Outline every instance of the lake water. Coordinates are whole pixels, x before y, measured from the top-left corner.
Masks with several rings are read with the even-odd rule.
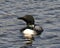
[[[35,37],[35,42],[34,40],[32,46],[28,46],[24,48],[60,48],[60,0],[0,0],[0,48],[19,48],[23,47],[25,42],[26,42],[23,38],[23,36],[20,32],[19,30],[24,27],[26,23],[24,21],[16,19],[19,17],[21,17],[27,14],[29,15],[33,15],[33,16],[35,20],[35,24],[42,26],[44,30],[42,34],[39,36]]]

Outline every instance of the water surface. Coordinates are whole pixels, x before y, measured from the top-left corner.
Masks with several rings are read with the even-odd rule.
[[[19,30],[24,27],[26,23],[24,21],[16,19],[19,17],[21,17],[27,14],[32,15],[33,15],[33,16],[35,20],[35,24],[39,25],[43,27],[44,31],[40,36],[36,37],[34,42],[33,42],[32,46],[25,47],[28,48],[60,48],[60,0],[1,0],[0,3],[0,48],[20,48],[20,47],[25,45],[23,44],[27,41],[24,41],[23,37],[20,31]]]

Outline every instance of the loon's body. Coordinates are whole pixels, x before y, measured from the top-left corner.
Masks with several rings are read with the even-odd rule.
[[[23,17],[21,17],[17,19],[21,19],[25,21],[27,25],[27,26],[23,28],[20,30],[23,34],[25,38],[30,39],[31,42],[28,43],[32,43],[32,40],[34,40],[34,36],[40,35],[43,31],[42,27],[36,26],[35,23],[34,19],[32,15],[26,15]]]

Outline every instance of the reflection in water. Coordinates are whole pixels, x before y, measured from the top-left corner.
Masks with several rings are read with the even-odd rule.
[[[33,40],[25,40],[24,46],[23,46],[19,48],[25,48],[32,47]]]
[[[34,46],[22,46],[19,48],[37,48]]]

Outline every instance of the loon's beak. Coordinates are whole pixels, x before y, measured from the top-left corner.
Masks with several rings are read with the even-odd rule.
[[[25,18],[23,17],[18,17],[20,18],[16,18],[19,19],[24,20],[25,22]]]
[[[23,19],[23,17],[18,17],[20,18],[16,18],[19,19]]]

